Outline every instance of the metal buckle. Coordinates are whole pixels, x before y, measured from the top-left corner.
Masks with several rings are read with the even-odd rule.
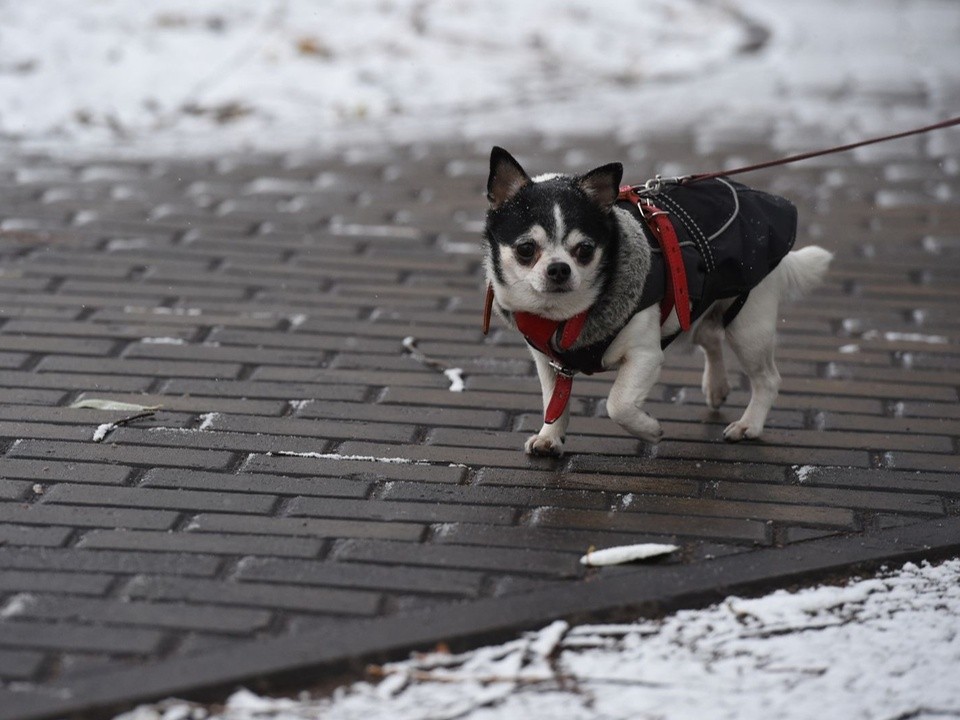
[[[576,370],[569,369],[555,361],[551,360],[549,363],[550,367],[558,374],[569,378],[573,378],[577,374]]]
[[[644,205],[641,200],[637,205],[637,206],[642,218],[645,220],[650,220],[657,216],[668,215],[668,212],[659,209],[654,212],[650,211],[650,206]]]

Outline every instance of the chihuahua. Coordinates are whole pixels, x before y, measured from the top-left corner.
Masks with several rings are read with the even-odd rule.
[[[491,153],[487,192],[489,204],[484,233],[488,299],[501,317],[521,331],[531,348],[543,392],[545,415],[543,427],[524,444],[528,455],[562,456],[569,416],[568,400],[574,374],[616,369],[617,374],[606,403],[609,416],[630,434],[654,444],[662,438],[661,424],[643,410],[643,404],[658,379],[666,345],[683,332],[705,352],[702,388],[708,407],[720,408],[730,390],[721,346],[725,338],[751,381],[751,398],[741,418],[727,425],[722,437],[731,442],[760,437],[767,415],[779,392],[780,378],[774,359],[779,302],[803,295],[823,281],[833,254],[815,245],[792,251],[796,235],[797,211],[787,200],[720,177],[697,181],[696,176],[652,181],[642,186],[620,186],[624,167],[618,163],[607,164],[578,176],[554,173],[530,177],[510,153],[496,146]]]

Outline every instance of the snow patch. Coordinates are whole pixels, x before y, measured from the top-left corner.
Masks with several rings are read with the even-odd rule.
[[[431,464],[427,461],[398,457],[382,457],[363,455],[354,455],[334,453],[300,452],[286,451],[272,451],[266,454],[272,456],[297,457],[330,460],[338,460],[361,461],[395,464],[405,464],[428,465]]]
[[[807,720],[824,714],[837,718],[952,717],[960,712],[960,692],[955,679],[960,643],[960,558],[936,566],[908,564],[898,571],[840,586],[821,586],[795,592],[779,591],[760,598],[733,598],[705,609],[682,611],[662,619],[569,628],[561,621],[503,644],[457,654],[440,651],[415,655],[404,661],[372,668],[372,674],[390,682],[359,682],[337,689],[331,697],[267,698],[243,690],[230,697],[223,708],[212,708],[211,720],[349,720],[409,720],[462,718],[466,720],[578,720],[643,718],[733,720],[776,716],[779,720]],[[141,708],[117,720],[162,720],[162,704]],[[166,708],[183,701],[168,700]]]
[[[463,371],[461,368],[448,368],[443,371],[443,373],[450,381],[449,391],[454,392],[463,392],[465,388],[464,380],[462,375]]]
[[[214,423],[222,414],[215,412],[208,413],[200,414],[201,423],[197,429],[201,431],[206,431],[211,429]]]
[[[111,432],[118,427],[116,423],[111,422],[102,424],[97,427],[92,437],[92,441],[98,443],[103,441],[107,436]]]
[[[796,474],[798,482],[802,484],[805,482],[819,470],[819,466],[806,465],[800,466],[794,465],[793,468]]]
[[[18,593],[10,598],[0,609],[0,619],[4,619],[17,616],[24,613],[36,599],[34,595],[27,593]]]
[[[171,345],[183,345],[187,343],[182,338],[170,337],[145,337],[140,340],[141,343],[146,344]]]
[[[915,342],[933,344],[949,344],[949,339],[943,336],[935,335],[929,335],[917,333],[889,332],[881,332],[877,330],[871,330],[864,333],[861,337],[865,340],[874,340],[882,338],[887,341],[894,342]]]

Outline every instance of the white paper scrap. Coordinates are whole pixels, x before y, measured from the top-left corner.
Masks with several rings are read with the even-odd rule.
[[[624,546],[618,546],[594,551],[582,556],[579,563],[589,566],[606,566],[626,563],[670,554],[678,550],[679,546],[667,544],[646,543]]]

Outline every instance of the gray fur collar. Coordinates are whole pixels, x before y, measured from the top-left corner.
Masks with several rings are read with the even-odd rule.
[[[591,309],[581,334],[572,349],[580,348],[605,340],[623,328],[638,307],[651,266],[651,250],[640,224],[629,211],[618,207],[613,207],[620,233],[618,255],[612,262],[612,282],[606,293],[599,297]]]

